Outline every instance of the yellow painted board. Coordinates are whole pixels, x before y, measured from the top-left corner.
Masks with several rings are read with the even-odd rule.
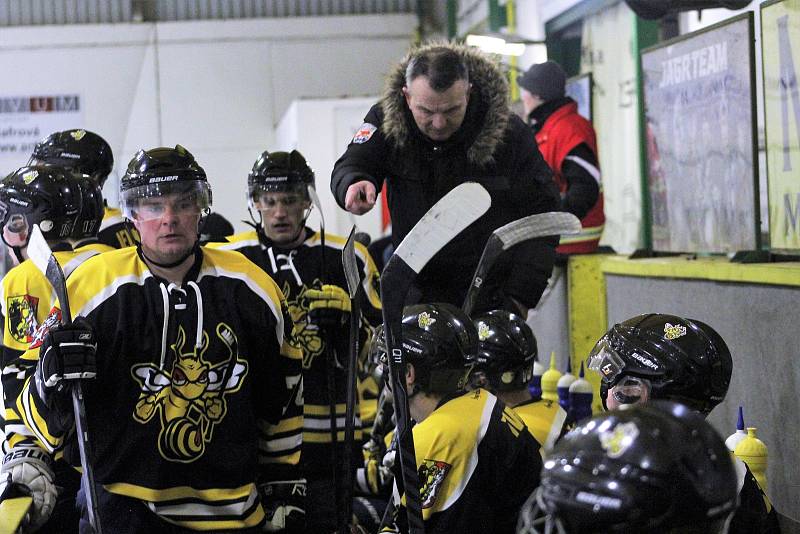
[[[569,339],[573,372],[577,375],[581,364],[586,358],[597,341],[607,331],[606,288],[601,266],[610,255],[591,255],[574,255],[569,258],[567,275],[568,289]],[[584,377],[593,385],[594,395],[593,408],[594,414],[603,410],[599,396],[599,375],[587,369]]]
[[[711,257],[694,259],[691,255],[665,258],[652,258],[631,260],[624,256],[606,256],[602,263],[601,270],[606,274],[662,278],[670,278],[693,279],[739,283],[796,286],[800,286],[800,262],[789,262],[750,264],[731,263],[726,257]]]

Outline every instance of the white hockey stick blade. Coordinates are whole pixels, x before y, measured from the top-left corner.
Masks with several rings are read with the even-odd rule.
[[[355,251],[355,241],[356,227],[353,226],[346,243],[342,251],[342,256],[343,268],[347,284],[350,299],[355,299],[360,283],[360,279]]]
[[[52,255],[52,251],[43,236],[38,224],[34,224],[26,251],[29,258],[40,271],[46,275],[49,261]]]
[[[546,212],[528,216],[511,222],[499,228],[493,232],[502,242],[502,250],[507,250],[520,242],[540,237],[553,235],[576,234],[580,232],[581,228],[580,220],[575,215],[565,212]]]
[[[491,205],[491,196],[480,184],[469,182],[460,185],[452,190],[428,211],[405,237],[394,253],[410,267],[418,274],[432,257],[459,233],[485,213]]]
[[[324,232],[325,226],[324,215],[322,209],[321,203],[318,195],[313,185],[309,185],[307,188],[308,194],[313,206],[318,211],[320,220],[320,226]]]

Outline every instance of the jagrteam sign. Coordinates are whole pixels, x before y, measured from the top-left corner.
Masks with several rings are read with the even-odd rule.
[[[761,4],[762,55],[769,210],[770,214],[770,241],[772,249],[792,251],[800,250],[800,88],[797,83],[800,72],[800,0],[784,0]]]
[[[83,112],[81,96],[74,94],[55,95],[11,96],[0,97],[0,165],[4,173],[10,172],[26,163],[36,143],[44,137],[56,131],[83,127]]]
[[[652,211],[652,243],[655,251],[728,253],[758,249],[758,200],[754,105],[754,86],[753,17],[749,13],[645,50],[641,56],[644,82],[649,189]]]

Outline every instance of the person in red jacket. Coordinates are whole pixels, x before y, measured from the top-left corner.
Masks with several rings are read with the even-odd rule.
[[[528,122],[532,128],[541,153],[553,172],[555,181],[560,190],[562,209],[575,215],[582,221],[582,231],[578,235],[562,237],[557,254],[590,253],[596,251],[604,227],[603,196],[595,131],[590,122],[578,114],[576,102],[565,95],[566,73],[556,62],[548,61],[530,67],[519,80],[524,111]]]

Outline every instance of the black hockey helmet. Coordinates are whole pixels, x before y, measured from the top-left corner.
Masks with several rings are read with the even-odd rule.
[[[78,240],[96,237],[103,219],[105,211],[104,199],[102,193],[102,188],[98,182],[87,175],[80,175],[78,182],[81,192],[82,202],[82,206],[80,214],[76,220],[72,234],[72,238]]]
[[[295,149],[290,152],[280,151],[264,151],[255,162],[248,176],[248,205],[254,209],[264,209],[261,202],[261,194],[265,192],[280,192],[295,193],[301,195],[304,200],[308,200],[307,188],[314,185],[315,175],[302,154]]]
[[[526,387],[532,376],[534,363],[538,354],[536,338],[528,324],[519,315],[500,309],[491,311],[474,319],[479,343],[474,373],[482,374],[481,379],[485,377],[490,389],[499,391],[514,390]]]
[[[424,391],[434,393],[448,393],[463,389],[466,385],[469,372],[473,365],[478,346],[477,332],[471,320],[462,310],[450,304],[443,303],[411,305],[405,308],[402,323],[402,343],[407,362],[414,365],[416,378],[415,383]]]
[[[34,224],[38,224],[46,240],[64,240],[70,238],[77,218],[81,210],[81,193],[78,183],[78,176],[69,170],[61,167],[48,165],[23,166],[7,176],[0,184],[0,221],[2,221],[2,239],[7,245],[17,249],[27,246],[29,237]]]
[[[601,396],[604,403],[608,389],[613,387],[624,377],[634,376],[648,381],[651,389],[649,397],[672,400],[683,403],[706,415],[725,398],[732,373],[732,357],[726,343],[714,329],[700,321],[664,314],[645,314],[630,319],[614,326],[597,342],[588,359],[588,367],[601,374]]]
[[[145,216],[138,210],[141,199],[157,197],[176,193],[190,195],[196,207],[201,214],[207,214],[212,203],[212,192],[205,172],[198,164],[191,153],[179,144],[173,148],[161,147],[148,150],[140,150],[129,163],[127,170],[120,182],[120,201],[124,215],[132,220]]]
[[[72,129],[54,133],[43,139],[35,146],[28,164],[41,163],[66,167],[79,173],[91,176],[102,187],[113,168],[114,162],[112,151],[108,143],[100,136],[93,132],[81,129]]]
[[[738,503],[737,477],[731,456],[722,439],[700,414],[683,405],[666,401],[655,401],[645,405],[635,405],[597,415],[562,438],[545,461],[540,486],[522,507],[517,533],[618,533],[641,532],[656,533],[687,532],[710,533],[723,532]]]

